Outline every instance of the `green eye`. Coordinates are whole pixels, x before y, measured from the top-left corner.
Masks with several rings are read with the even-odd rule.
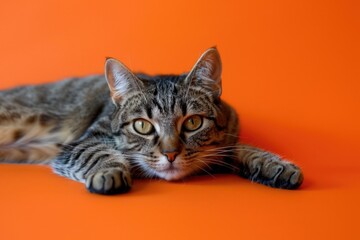
[[[152,124],[148,121],[143,119],[138,119],[134,122],[133,126],[136,132],[140,133],[138,134],[146,135],[150,134],[153,130],[154,129]]]
[[[188,131],[194,131],[198,129],[202,126],[203,120],[199,115],[195,115],[186,119],[184,123],[183,124],[184,129]]]

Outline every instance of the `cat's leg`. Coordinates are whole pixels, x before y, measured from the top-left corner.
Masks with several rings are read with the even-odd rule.
[[[62,152],[54,160],[52,164],[54,171],[58,174],[86,184],[86,187],[90,192],[102,194],[114,194],[126,192],[130,190],[132,181],[130,171],[130,165],[122,153],[116,150],[115,144],[112,136],[107,126],[110,126],[109,121],[106,119],[97,123],[86,132],[83,138],[63,147]]]
[[[254,147],[246,145],[241,145],[239,144],[237,148],[236,159],[236,164],[239,168],[238,174],[253,181],[269,186],[278,188],[291,189],[296,189],[302,184],[303,180],[303,174],[300,168],[294,164],[288,161],[283,159],[279,156],[267,151]]]

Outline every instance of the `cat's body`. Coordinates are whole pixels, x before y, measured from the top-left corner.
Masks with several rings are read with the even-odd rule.
[[[159,177],[168,180],[177,180],[196,173],[226,170],[236,173],[257,182],[276,187],[293,189],[299,187],[303,178],[300,169],[291,163],[282,160],[272,153],[238,143],[238,121],[235,111],[220,99],[221,91],[221,63],[217,50],[213,48],[206,51],[189,74],[179,75],[162,75],[153,77],[142,74],[134,75],[124,65],[113,59],[107,59],[105,76],[92,76],[81,79],[71,79],[56,83],[44,85],[18,88],[0,92],[0,162],[35,163],[51,162],[56,173],[84,183],[91,192],[110,194],[128,191],[133,177]]]

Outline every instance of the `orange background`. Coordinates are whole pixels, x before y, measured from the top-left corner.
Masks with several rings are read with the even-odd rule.
[[[0,165],[0,239],[105,239],[109,237],[123,239],[255,239],[263,238],[270,239],[360,239],[359,227],[360,201],[360,56],[360,5],[358,1],[286,1],[249,1],[107,1],[78,1],[25,0],[21,1],[1,1],[0,6],[0,89],[26,84],[44,83],[70,76],[103,72],[103,64],[106,56],[117,57],[133,70],[151,73],[180,73],[189,70],[203,51],[214,44],[219,48],[223,62],[223,98],[240,112],[242,127],[242,140],[281,154],[303,167],[306,181],[300,191],[287,191],[268,188],[233,176],[195,177],[182,183],[142,180],[136,181],[132,192],[123,196],[107,197],[88,194],[81,184],[54,175],[46,167]]]

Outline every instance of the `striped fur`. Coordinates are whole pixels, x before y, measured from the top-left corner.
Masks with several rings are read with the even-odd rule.
[[[236,113],[231,107],[220,99],[221,91],[221,63],[219,53],[214,47],[204,52],[189,74],[151,76],[140,74],[135,75],[126,66],[112,58],[107,59],[105,66],[105,76],[92,76],[81,79],[70,79],[52,84],[19,88],[0,92],[0,161],[26,163],[32,162],[43,163],[50,161],[54,171],[58,174],[84,183],[90,192],[105,194],[114,194],[128,191],[131,187],[133,177],[158,178],[169,180],[177,180],[193,174],[202,173],[210,174],[214,172],[229,171],[263,184],[274,187],[293,189],[301,185],[303,178],[301,170],[293,164],[283,160],[276,155],[257,148],[238,143],[238,121]],[[134,126],[138,120],[140,128],[144,122],[151,125],[150,131],[143,133]],[[198,121],[193,130],[186,124],[195,124],[194,115]]]

